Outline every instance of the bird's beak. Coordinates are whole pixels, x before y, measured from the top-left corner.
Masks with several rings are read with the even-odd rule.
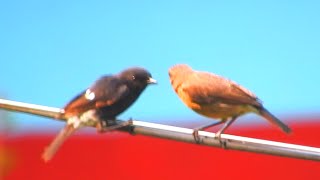
[[[157,81],[154,79],[150,77],[147,81],[148,84],[157,84]]]

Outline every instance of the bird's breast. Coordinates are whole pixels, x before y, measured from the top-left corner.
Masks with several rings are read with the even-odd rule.
[[[200,106],[200,105],[194,102],[193,101],[189,94],[185,92],[183,88],[181,86],[180,88],[176,88],[175,90],[178,95],[180,98],[184,103],[186,105],[190,108],[194,110],[202,108]]]

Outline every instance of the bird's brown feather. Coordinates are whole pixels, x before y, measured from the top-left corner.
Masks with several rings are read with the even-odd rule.
[[[184,83],[185,87],[184,91],[188,94],[193,102],[203,104],[207,104],[218,103],[222,102],[226,104],[243,104],[257,106],[262,106],[259,100],[253,93],[232,81],[224,78],[220,76],[205,72],[199,72],[195,71],[191,74],[189,74],[187,79]]]
[[[93,101],[89,101],[85,96],[85,92],[83,92],[70,101],[64,108],[65,113],[64,114],[66,118],[71,117],[82,113],[90,109],[93,109],[95,106],[95,102]]]

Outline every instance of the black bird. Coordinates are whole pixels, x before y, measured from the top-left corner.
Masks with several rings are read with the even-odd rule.
[[[156,82],[148,71],[139,67],[134,67],[125,70],[118,74],[114,75],[109,75],[103,76],[99,79],[90,87],[71,100],[64,108],[64,112],[63,116],[67,119],[67,124],[59,133],[52,142],[45,150],[42,157],[45,161],[49,161],[51,159],[62,144],[73,132],[85,124],[87,121],[92,120],[99,121],[97,124],[97,130],[101,132],[121,127],[128,124],[110,126],[106,127],[105,126],[109,120],[115,120],[117,115],[123,112],[132,104],[133,104],[148,84],[155,84]],[[103,122],[99,120],[103,118]]]

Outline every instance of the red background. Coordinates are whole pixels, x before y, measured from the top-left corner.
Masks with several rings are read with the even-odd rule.
[[[132,136],[125,133],[116,132],[99,135],[82,133],[80,132],[68,139],[50,163],[44,163],[40,157],[44,147],[48,145],[53,138],[55,134],[31,134],[3,139],[0,154],[0,164],[3,178],[11,180],[20,179],[141,179],[320,179],[320,162],[272,156],[210,147],[138,135]],[[320,129],[320,123],[317,118],[310,120],[296,120],[288,121],[293,130],[293,134],[287,135],[275,128],[267,126],[231,127],[227,133],[239,135],[311,146],[320,147],[319,133]]]

